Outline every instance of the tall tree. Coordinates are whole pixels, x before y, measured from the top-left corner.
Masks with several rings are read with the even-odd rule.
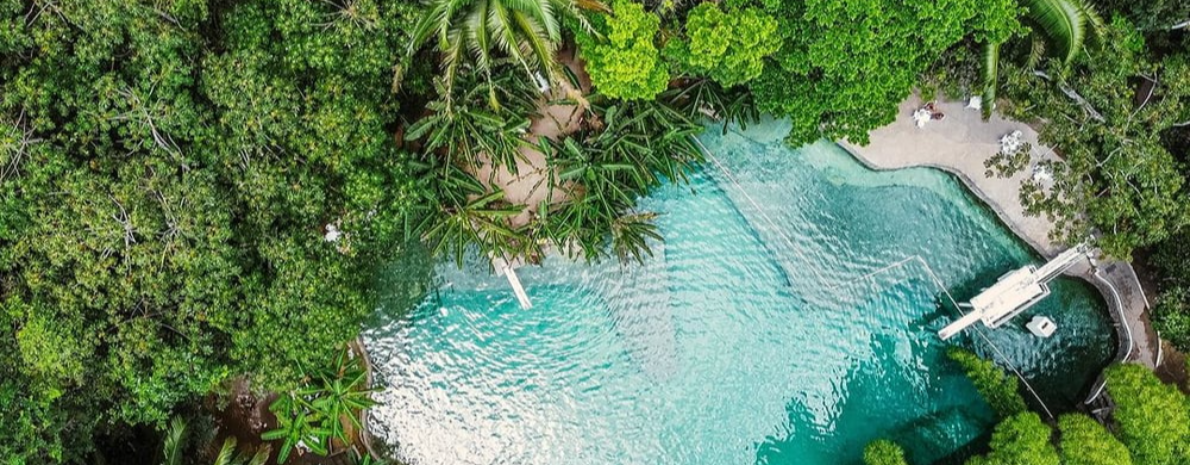
[[[1137,465],[1168,465],[1183,464],[1190,460],[1190,399],[1179,392],[1176,386],[1163,384],[1154,373],[1140,365],[1126,364],[1112,367],[1106,373],[1108,391],[1118,406],[1112,415],[1118,425],[1121,440],[1131,453],[1133,463]]]
[[[918,75],[944,51],[966,36],[974,24],[1011,24],[1017,13],[1011,2],[989,2],[973,0],[947,0],[932,2],[904,0],[877,0],[787,1],[767,0],[759,2],[767,13],[778,20],[782,42],[780,50],[769,60],[760,76],[749,83],[759,109],[792,120],[790,142],[800,144],[823,138],[846,138],[858,143],[867,143],[868,131],[893,121],[899,104],[918,83]]]
[[[1146,55],[1144,39],[1127,21],[1117,20],[1107,30],[1103,46],[1079,61],[1073,69],[1063,70],[1061,64],[1053,64],[1043,73],[1011,65],[1005,88],[1013,105],[1007,111],[1016,118],[1041,120],[1040,140],[1061,154],[1063,162],[1052,164],[1056,181],[1052,189],[1030,181],[1021,192],[1023,202],[1031,213],[1049,215],[1059,223],[1054,235],[1073,243],[1093,238],[1106,254],[1124,259],[1130,256],[1133,249],[1159,242],[1190,223],[1190,206],[1185,178],[1178,160],[1163,147],[1159,135],[1176,123],[1190,119],[1190,67],[1183,56],[1171,56],[1155,62]],[[1145,79],[1152,83],[1144,94],[1137,94],[1135,83]]]
[[[1024,412],[1009,417],[996,426],[990,445],[991,451],[985,456],[975,457],[968,461],[967,465],[1060,465],[1060,457],[1050,441],[1052,429],[1043,422],[1037,414],[1030,412]]]
[[[983,398],[989,404],[999,417],[1004,418],[1027,411],[1027,407],[1020,393],[1019,380],[998,367],[990,360],[981,358],[974,353],[964,349],[953,348],[948,351],[948,357],[960,365]]]
[[[1128,449],[1106,429],[1089,417],[1079,414],[1067,414],[1059,418],[1058,425],[1061,435],[1061,453],[1064,465],[1132,465]]]

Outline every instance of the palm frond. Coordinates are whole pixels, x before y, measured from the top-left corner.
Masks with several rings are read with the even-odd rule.
[[[1079,5],[1079,0],[1023,0],[1023,4],[1028,8],[1028,17],[1055,45],[1064,63],[1069,64],[1081,49],[1085,36],[1085,24],[1086,20]]]
[[[478,5],[468,17],[467,24],[469,42],[468,47],[476,61],[477,68],[484,71],[490,69],[491,57],[491,34],[488,27],[488,15],[491,1],[499,0],[479,0]]]
[[[557,82],[557,66],[554,56],[553,42],[549,42],[543,37],[541,24],[517,11],[512,11],[512,18],[522,33],[525,43],[531,51],[534,59],[530,62],[546,73],[551,83]],[[530,79],[534,79],[532,71],[527,69]]]
[[[234,464],[233,460],[235,456],[237,441],[235,437],[227,437],[223,443],[216,458],[213,463],[213,465],[232,465]]]
[[[1001,43],[997,42],[990,42],[984,45],[983,56],[984,63],[983,68],[982,114],[984,119],[990,118],[996,100],[998,75],[998,64],[1000,55]]]
[[[1089,32],[1089,38],[1096,43],[1100,42],[1107,33],[1107,27],[1103,19],[1093,5],[1084,0],[1070,0],[1075,2],[1077,7],[1084,19],[1086,24],[1090,25]]]
[[[268,445],[264,445],[258,449],[255,453],[247,463],[246,465],[264,465],[268,460],[271,454],[271,449]]]
[[[171,421],[165,435],[164,444],[164,465],[179,465],[182,463],[183,453],[184,438],[187,427],[185,420],[180,417],[175,417]]]

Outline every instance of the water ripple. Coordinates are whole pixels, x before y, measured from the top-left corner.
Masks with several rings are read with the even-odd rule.
[[[989,411],[960,372],[946,360],[935,332],[955,316],[917,261],[867,278],[863,277],[907,257],[921,255],[960,298],[995,280],[1003,271],[1036,259],[949,177],[927,169],[881,174],[865,170],[832,144],[819,144],[797,151],[717,131],[703,139],[732,170],[733,179],[707,170],[692,177],[692,187],[668,187],[641,201],[643,209],[664,212],[657,221],[667,241],[646,266],[626,269],[612,262],[588,266],[550,257],[542,267],[521,269],[521,278],[536,306],[522,311],[500,277],[442,267],[441,278],[448,286],[409,315],[372,327],[364,334],[379,371],[381,389],[371,429],[412,465],[705,464],[857,464],[863,445],[879,436],[903,442],[916,463],[934,460],[980,436],[993,422]],[[1052,339],[1038,340],[1022,329],[1025,318],[991,334],[1011,362],[1032,378],[1050,403],[1069,403],[1114,346],[1100,300],[1082,283],[1059,279],[1052,297],[1032,311],[1054,317],[1060,332]]]

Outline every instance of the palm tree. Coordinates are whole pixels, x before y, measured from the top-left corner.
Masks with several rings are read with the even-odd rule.
[[[667,104],[655,101],[603,104],[597,102],[591,106],[587,122],[579,131],[553,143],[555,156],[551,158],[558,182],[574,183],[570,200],[553,208],[543,217],[546,235],[563,250],[575,250],[567,245],[577,244],[587,260],[598,260],[608,253],[607,243],[610,235],[610,251],[623,263],[633,260],[640,262],[649,254],[648,241],[661,239],[653,222],[655,213],[633,211],[636,198],[667,180],[682,180],[694,161],[701,161],[701,153],[690,139],[701,127]]]
[[[459,89],[453,96],[440,79],[435,79],[435,87],[441,97],[427,103],[426,108],[432,112],[409,126],[405,136],[406,140],[423,140],[422,154],[442,160],[428,160],[443,170],[442,176],[450,175],[446,168],[455,167],[479,168],[483,157],[495,165],[505,168],[517,175],[517,159],[522,157],[518,149],[531,145],[524,137],[530,126],[530,117],[537,110],[536,94],[522,81],[503,75],[488,81],[461,80]],[[497,95],[506,105],[495,105]],[[484,108],[484,98],[489,100],[490,109]]]
[[[311,403],[311,407],[325,419],[331,437],[337,439],[345,445],[351,442],[352,431],[346,427],[350,425],[358,431],[364,428],[359,419],[360,412],[377,404],[370,398],[374,390],[368,387],[366,382],[367,372],[360,367],[358,360],[350,359],[348,349],[340,352],[333,370],[328,371],[324,370],[319,376],[321,383],[321,391]]]
[[[1069,65],[1082,49],[1085,41],[1089,37],[1093,38],[1101,36],[1104,29],[1103,21],[1093,7],[1084,0],[1022,0],[1022,4],[1028,9],[1026,18],[1033,26],[1034,53],[1036,57],[1043,49],[1041,36],[1054,47],[1053,56],[1062,60],[1065,65]],[[983,107],[985,117],[989,116],[996,94],[998,67],[1002,42],[989,41],[985,44],[983,75],[984,80],[983,99],[986,103]]]
[[[212,465],[262,465],[268,460],[271,450],[267,445],[260,448],[251,454],[244,451],[237,451],[237,440],[233,437],[227,437],[222,446]],[[175,417],[171,422],[166,432],[163,448],[163,465],[182,465],[184,456],[184,442],[187,426],[185,421],[179,417]]]
[[[607,11],[607,7],[597,0],[430,0],[429,10],[414,29],[405,55],[408,61],[432,36],[437,38],[437,49],[442,55],[442,65],[448,90],[452,85],[460,65],[465,60],[471,59],[476,69],[486,77],[491,75],[491,69],[496,57],[495,52],[501,53],[523,68],[531,81],[537,79],[537,73],[541,72],[552,82],[557,82],[557,65],[553,54],[562,40],[561,22],[573,18],[583,29],[591,29],[581,10]]]

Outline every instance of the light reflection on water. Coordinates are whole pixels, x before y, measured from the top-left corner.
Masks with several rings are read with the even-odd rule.
[[[864,443],[885,436],[904,443],[917,464],[945,456],[988,430],[993,418],[968,382],[947,359],[935,332],[955,316],[917,261],[865,280],[855,279],[908,256],[921,255],[960,300],[1005,272],[1035,258],[947,175],[927,169],[882,173],[868,172],[834,144],[821,143],[794,151],[780,144],[712,131],[702,138],[762,209],[758,211],[732,182],[709,166],[686,186],[668,186],[642,201],[642,209],[663,212],[658,222],[667,240],[653,261],[641,268],[623,269],[613,262],[587,266],[551,257],[544,266],[519,271],[535,308],[521,310],[503,278],[441,268],[444,289],[408,315],[377,325],[365,334],[384,386],[371,428],[412,464],[841,464],[858,462]],[[1053,338],[1041,341],[1023,330],[1027,315],[991,336],[1012,361],[1031,379],[1050,405],[1069,405],[1115,348],[1101,300],[1083,283],[1062,279],[1053,284],[1055,294],[1032,311],[1053,317],[1061,329]]]

